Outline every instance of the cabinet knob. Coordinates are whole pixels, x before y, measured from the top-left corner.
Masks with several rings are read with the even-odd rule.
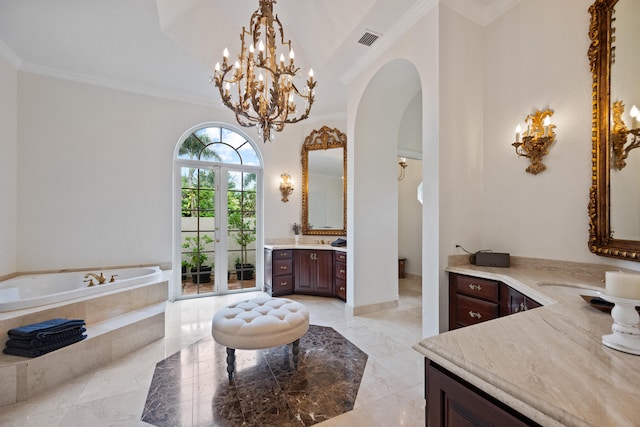
[[[288,285],[288,281],[284,281],[286,282],[281,282],[280,286],[281,285],[282,286],[286,286]]]
[[[469,288],[472,290],[479,291],[483,290],[482,289],[481,285],[471,284],[469,284]]]
[[[346,271],[343,269],[342,268],[339,272],[341,273],[339,274],[346,274]]]
[[[338,289],[342,292],[346,291],[345,287],[341,287]]]
[[[474,318],[481,319],[482,316],[481,315],[479,312],[469,311],[469,313],[468,313],[471,318]]]
[[[287,270],[288,267],[283,265],[281,265],[280,268],[282,270]]]

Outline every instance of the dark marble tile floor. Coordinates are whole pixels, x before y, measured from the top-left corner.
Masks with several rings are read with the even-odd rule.
[[[159,427],[215,426],[308,426],[319,423],[353,409],[368,356],[331,327],[310,325],[309,331],[301,339],[297,370],[293,364],[290,345],[262,350],[237,350],[235,381],[230,383],[227,376],[225,347],[218,344],[209,336],[157,363],[141,420]]]

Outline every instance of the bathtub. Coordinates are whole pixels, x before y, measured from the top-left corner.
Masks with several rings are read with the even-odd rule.
[[[37,307],[116,290],[160,280],[163,274],[158,266],[148,267],[54,273],[24,275],[0,282],[0,313],[15,310]],[[100,286],[94,278],[95,285],[90,287],[83,277],[89,272],[98,274],[103,273],[108,281]],[[110,277],[115,275],[115,282],[109,283]]]

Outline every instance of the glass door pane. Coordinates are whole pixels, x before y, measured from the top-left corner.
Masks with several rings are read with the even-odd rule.
[[[257,174],[253,173],[237,171],[227,171],[227,251],[228,285],[229,290],[247,289],[256,287],[255,271],[256,267],[256,218]]]
[[[181,251],[182,273],[182,296],[214,292],[216,241],[215,178],[215,170],[211,168],[199,168],[182,166],[181,171]]]

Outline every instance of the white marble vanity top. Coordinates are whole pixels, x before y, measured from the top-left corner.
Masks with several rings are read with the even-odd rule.
[[[347,247],[336,247],[329,245],[331,244],[301,243],[297,244],[293,243],[282,243],[280,244],[265,244],[263,248],[274,250],[298,249],[317,250],[330,250],[342,252],[347,252]]]
[[[459,265],[449,267],[446,271],[498,280],[533,298],[545,306],[430,337],[417,343],[414,348],[429,359],[493,396],[543,426],[640,426],[640,357],[620,352],[603,345],[601,341],[603,335],[611,333],[612,317],[589,306],[579,295],[580,291],[573,295],[549,288],[545,288],[545,284],[571,284],[595,289],[604,288],[604,270],[619,270],[613,266],[567,263],[565,268],[555,262],[513,263],[511,268],[502,268]]]

